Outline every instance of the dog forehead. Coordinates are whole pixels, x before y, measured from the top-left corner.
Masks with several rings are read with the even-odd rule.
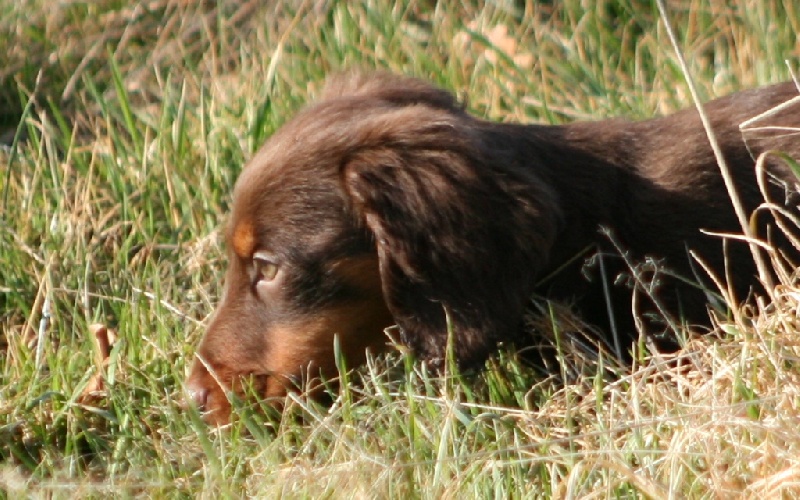
[[[331,198],[327,200],[313,200],[314,208],[309,210],[301,199],[271,199],[267,198],[252,206],[257,207],[255,211],[234,210],[229,221],[226,233],[226,240],[231,250],[244,259],[250,258],[261,249],[281,256],[291,251],[298,255],[323,249],[348,235],[349,225],[339,203]]]
[[[352,110],[344,109],[336,103],[321,103],[302,111],[275,132],[246,164],[240,176],[234,191],[246,191],[254,187],[268,188],[277,190],[288,182],[294,184],[305,183],[312,184],[316,181],[333,178],[337,175],[341,159],[352,146],[351,132],[356,122]]]
[[[266,224],[279,223],[285,225],[307,225],[306,219],[312,220],[324,217],[326,213],[338,210],[343,202],[341,182],[332,176],[326,176],[320,172],[316,173],[294,169],[279,175],[273,175],[269,172],[256,176],[241,176],[234,194],[232,208],[232,219],[236,225],[248,225],[258,227]]]
[[[340,232],[344,222],[344,200],[343,187],[335,175],[326,173],[320,168],[303,168],[289,164],[283,164],[281,169],[273,166],[252,165],[243,172],[236,184],[226,237],[232,250],[245,259],[262,247],[276,251],[282,248],[307,244]]]

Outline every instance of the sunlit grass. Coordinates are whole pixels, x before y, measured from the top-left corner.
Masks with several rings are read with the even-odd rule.
[[[552,123],[616,116],[644,118],[691,105],[684,81],[655,9],[648,1],[463,4],[457,7],[416,2],[186,2],[182,1],[58,3],[29,0],[4,3],[0,23],[3,138],[0,158],[0,488],[8,495],[100,496],[107,493],[156,496],[390,496],[404,497],[729,496],[775,497],[800,491],[798,292],[788,276],[777,292],[778,302],[725,327],[724,338],[695,340],[672,359],[654,358],[628,375],[562,341],[562,367],[548,376],[521,363],[512,353],[500,353],[485,372],[437,380],[406,358],[380,360],[360,370],[329,408],[293,396],[284,415],[268,417],[244,403],[232,428],[222,432],[207,428],[194,412],[181,409],[181,383],[206,319],[220,294],[225,261],[219,233],[240,166],[268,136],[319,90],[326,74],[348,67],[375,68],[423,77],[455,91],[475,114],[497,120]],[[670,3],[672,19],[702,94],[709,97],[788,78],[795,61],[800,12],[793,2],[744,1],[732,6],[694,0]],[[97,366],[90,324],[112,327],[119,338],[106,365]],[[532,325],[551,338],[571,331],[574,319],[556,309],[552,318],[533,318]],[[80,396],[99,369],[104,373],[104,396],[87,403]]]

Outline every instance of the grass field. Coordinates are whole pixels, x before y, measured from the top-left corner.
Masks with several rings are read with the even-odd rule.
[[[523,2],[339,1],[94,1],[0,0],[0,224],[0,497],[108,496],[202,497],[277,496],[322,498],[712,497],[785,498],[800,496],[800,292],[789,279],[778,288],[777,303],[746,311],[725,327],[721,340],[694,340],[679,353],[681,370],[661,358],[646,359],[630,373],[607,378],[607,367],[567,351],[563,368],[548,378],[520,364],[511,353],[501,353],[481,375],[432,378],[406,357],[379,360],[358,371],[329,408],[292,396],[282,417],[243,406],[236,424],[221,432],[204,426],[195,412],[181,409],[183,377],[221,290],[225,259],[220,234],[233,184],[245,160],[320,87],[326,74],[348,67],[376,68],[423,77],[455,91],[475,114],[496,120],[549,123],[614,116],[644,118],[692,105],[684,78],[654,2],[638,0]],[[800,4],[792,0],[678,0],[669,2],[669,16],[703,98],[788,79],[800,56]],[[118,338],[105,362],[98,359],[97,324],[113,329]],[[553,336],[566,325],[541,319]],[[102,392],[85,395],[102,374]]]

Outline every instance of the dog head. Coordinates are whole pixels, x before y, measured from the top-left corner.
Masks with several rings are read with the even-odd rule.
[[[330,81],[320,101],[304,110],[274,134],[246,166],[236,184],[226,237],[229,259],[224,295],[203,339],[187,384],[188,392],[212,422],[227,422],[230,409],[226,391],[239,392],[247,379],[264,398],[281,398],[291,387],[336,375],[334,338],[351,366],[362,363],[367,349],[377,353],[388,348],[384,328],[397,323],[401,341],[432,364],[443,359],[449,331],[456,335],[455,354],[464,365],[482,360],[497,341],[518,325],[534,274],[546,258],[554,236],[557,213],[554,195],[527,171],[516,167],[520,160],[491,131],[490,125],[466,115],[450,94],[416,80],[385,75],[349,76]]]

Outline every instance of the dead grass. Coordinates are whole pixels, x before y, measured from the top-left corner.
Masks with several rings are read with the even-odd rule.
[[[244,405],[238,423],[223,432],[211,431],[180,406],[183,373],[220,291],[224,256],[218,236],[231,187],[244,160],[318,88],[325,74],[352,65],[426,77],[465,96],[472,111],[493,119],[544,122],[611,116],[647,117],[690,105],[683,80],[656,11],[638,1],[557,3],[432,5],[411,0],[404,2],[187,2],[182,0],[70,2],[27,0],[4,4],[0,38],[8,48],[0,57],[0,101],[17,146],[0,148],[0,422],[0,489],[7,495],[75,496],[126,495],[214,497],[222,496],[583,497],[794,497],[800,491],[798,321],[799,293],[795,267],[766,252],[777,282],[773,295],[720,326],[720,336],[692,340],[676,355],[639,357],[634,368],[616,366],[576,318],[558,306],[531,316],[531,329],[559,350],[560,363],[545,374],[522,363],[514,353],[501,352],[481,374],[434,378],[407,358],[394,357],[365,366],[331,407],[319,407],[293,395],[286,415],[269,417]],[[670,4],[670,12],[701,95],[715,95],[787,78],[785,59],[797,58],[798,11],[793,2],[744,0],[732,5],[689,0]],[[105,361],[94,360],[94,323],[117,332],[117,343],[103,347]],[[796,227],[797,213],[777,214],[786,227]],[[758,216],[771,216],[768,203]]]

